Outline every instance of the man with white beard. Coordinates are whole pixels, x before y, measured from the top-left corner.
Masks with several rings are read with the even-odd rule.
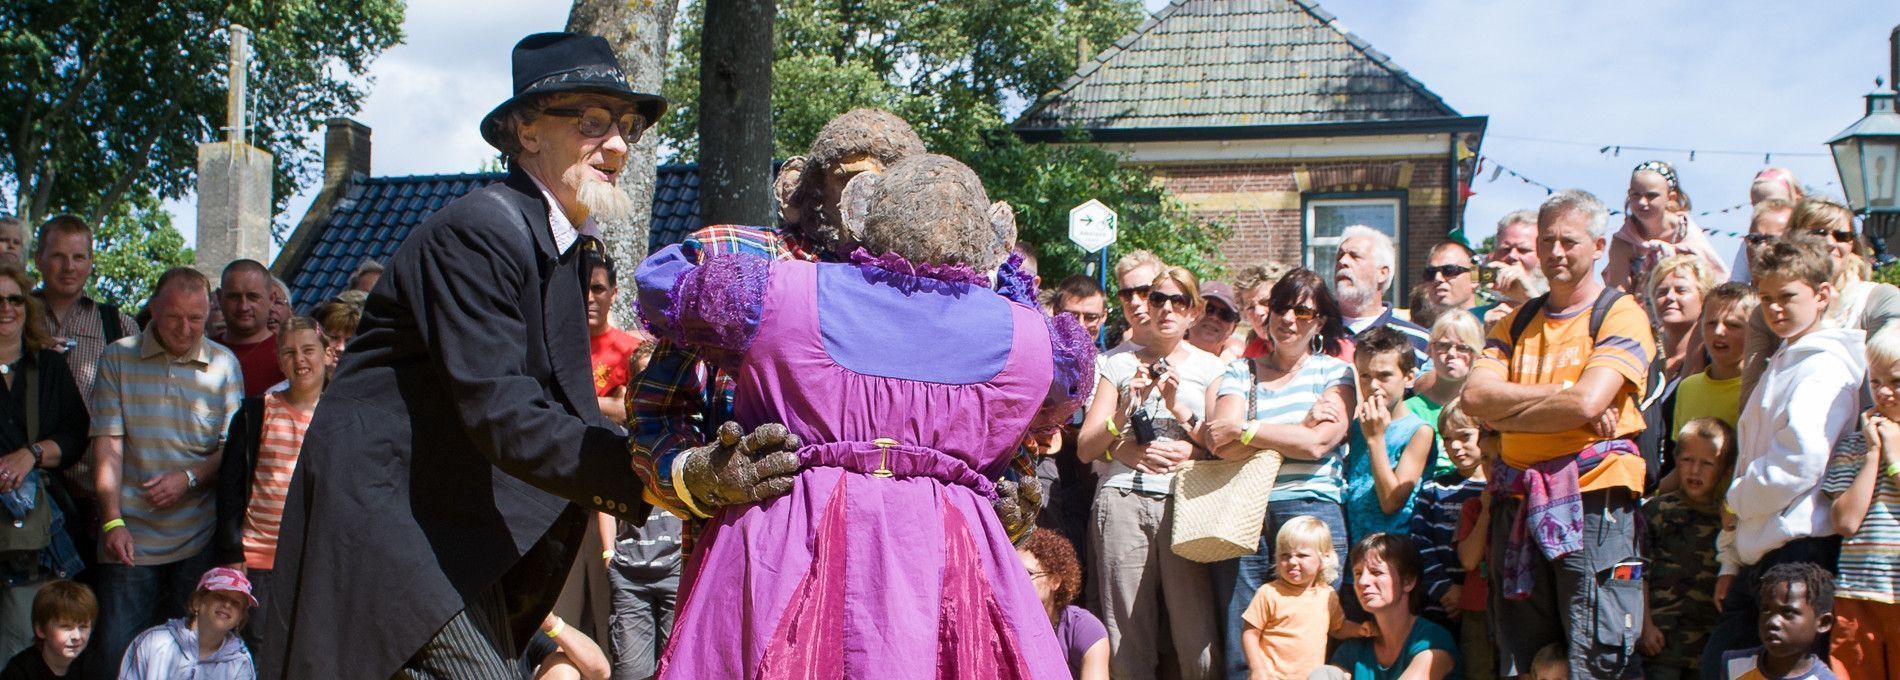
[[[271,593],[258,667],[263,678],[516,678],[515,662],[555,601],[594,511],[639,523],[649,514],[628,459],[626,433],[603,417],[594,394],[585,312],[583,251],[600,248],[594,224],[627,213],[631,201],[613,185],[631,145],[666,107],[663,98],[631,90],[608,42],[596,36],[554,33],[528,36],[514,48],[514,95],[483,119],[482,136],[508,159],[508,177],[456,200],[427,219],[400,245],[368,299],[356,334],[307,430],[303,455],[289,489]]]
[[[1366,226],[1354,225],[1343,230],[1341,240],[1337,248],[1333,291],[1348,330],[1356,337],[1372,328],[1389,327],[1405,335],[1414,348],[1417,369],[1422,376],[1430,370],[1428,354],[1429,332],[1417,325],[1394,315],[1391,306],[1383,301],[1394,277],[1396,252],[1393,241],[1384,233]]]

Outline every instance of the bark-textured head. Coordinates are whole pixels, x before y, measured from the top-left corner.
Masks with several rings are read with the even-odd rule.
[[[839,205],[845,184],[858,174],[881,172],[903,158],[925,152],[922,140],[905,120],[889,112],[873,109],[860,108],[851,110],[831,120],[820,130],[807,155],[787,160],[781,167],[774,186],[784,228],[805,238],[818,248],[842,254],[855,248],[859,244],[843,227]]]
[[[942,155],[919,154],[895,162],[878,175],[863,174],[850,181],[841,202],[845,232],[853,234],[872,255],[895,253],[916,264],[965,265],[978,272],[994,271],[1007,255],[1016,235],[1013,213],[1005,204],[991,204],[976,174],[960,162]]]

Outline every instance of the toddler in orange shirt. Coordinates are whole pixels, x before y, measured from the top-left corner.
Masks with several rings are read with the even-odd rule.
[[[1324,664],[1328,634],[1338,638],[1370,636],[1369,624],[1357,624],[1346,621],[1337,594],[1330,584],[1337,578],[1340,560],[1333,548],[1333,537],[1325,522],[1313,517],[1303,516],[1284,523],[1276,537],[1276,579],[1257,590],[1243,616],[1245,627],[1241,640],[1252,680],[1280,680],[1284,678],[1306,678],[1310,672]]]

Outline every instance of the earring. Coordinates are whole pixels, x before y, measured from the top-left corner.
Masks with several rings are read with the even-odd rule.
[[[1319,334],[1315,334],[1310,341],[1311,350],[1312,355],[1318,355],[1322,353],[1323,345]]]

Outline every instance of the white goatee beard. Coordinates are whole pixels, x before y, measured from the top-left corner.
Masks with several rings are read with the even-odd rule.
[[[588,175],[591,168],[584,166],[574,166],[564,173],[565,182],[575,188],[577,201],[588,208],[593,219],[601,223],[625,223],[633,212],[632,198],[614,184],[597,180]]]

